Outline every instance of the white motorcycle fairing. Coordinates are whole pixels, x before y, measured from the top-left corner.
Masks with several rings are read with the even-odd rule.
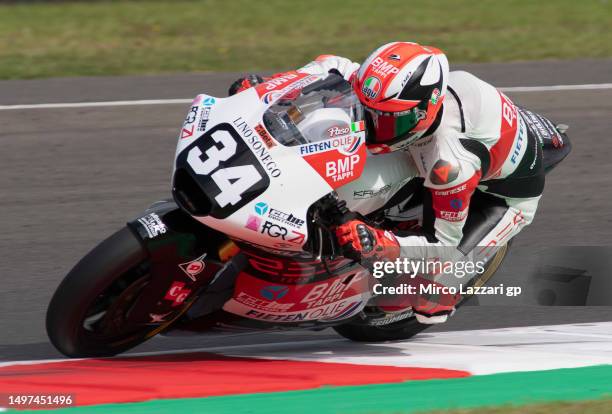
[[[346,89],[344,84],[309,91],[309,86],[329,82],[330,78],[296,73],[242,92],[227,98],[217,98],[199,94],[193,101],[179,135],[173,178],[173,193],[178,204],[200,222],[233,238],[270,249],[301,253],[308,238],[307,211],[312,204],[334,190],[350,209],[365,214],[382,207],[402,185],[416,175],[409,157],[402,152],[373,156],[367,153],[365,146],[365,133],[359,105],[350,88]]]

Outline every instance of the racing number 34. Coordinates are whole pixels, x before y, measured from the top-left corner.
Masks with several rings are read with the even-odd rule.
[[[196,140],[195,145],[187,151],[187,163],[197,175],[211,178],[217,188],[213,188],[209,180],[203,179],[204,188],[208,194],[215,194],[214,199],[222,211],[230,208],[229,214],[256,197],[264,191],[269,186],[269,178],[255,157],[231,125],[227,124],[221,124],[207,132],[201,139]]]
[[[228,160],[236,154],[237,144],[233,137],[227,131],[221,130],[216,130],[211,135],[212,139],[221,146],[212,146],[205,151],[206,156],[206,160],[202,162],[202,151],[196,146],[189,151],[187,159],[189,164],[196,173],[202,175],[210,175],[221,191],[215,198],[220,207],[224,207],[229,204],[236,205],[242,200],[242,194],[263,178],[253,165],[232,166],[223,168],[219,168],[220,163]]]

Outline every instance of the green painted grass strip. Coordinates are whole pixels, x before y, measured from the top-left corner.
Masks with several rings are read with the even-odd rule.
[[[300,391],[237,395],[196,399],[162,400],[125,404],[113,404],[55,410],[54,414],[82,414],[86,413],[143,414],[196,413],[233,414],[239,413],[252,414],[260,413],[271,414],[328,414],[345,413],[356,414],[411,413],[438,409],[468,408],[509,404],[520,405],[556,401],[570,401],[593,400],[612,396],[612,365],[579,368],[487,375],[456,379],[415,381],[401,383],[364,386],[330,387]]]

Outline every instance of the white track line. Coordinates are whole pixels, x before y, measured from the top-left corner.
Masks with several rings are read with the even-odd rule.
[[[115,357],[85,358],[62,358],[50,359],[32,360],[12,361],[0,362],[0,368],[18,365],[31,365],[62,362],[77,361],[91,359],[107,359],[111,360],[115,358],[126,359],[124,358],[170,355],[207,352],[212,353],[233,350],[248,350],[254,348],[261,348],[267,345],[277,347],[289,347],[297,345],[303,346],[308,345],[314,346],[319,345],[330,344],[338,342],[345,342],[347,341],[339,336],[337,339],[333,338],[327,339],[313,340],[294,342],[284,342],[264,343],[240,345],[222,346],[196,348],[178,349],[163,351],[151,351],[121,354]]]
[[[0,105],[0,110],[44,109],[80,108],[95,107],[141,106],[150,105],[186,104],[192,102],[193,98],[180,98],[177,99],[130,100],[116,101],[88,102],[62,103],[27,104],[11,105]],[[612,89],[612,83],[605,83],[601,84],[588,84],[566,85],[538,86],[522,86],[498,88],[504,92],[513,92],[517,93],[528,92],[545,92],[564,91],[587,90],[599,90]]]
[[[269,359],[312,360],[323,362],[341,362],[374,365],[415,366],[462,369],[478,374],[522,370],[547,369],[605,364],[612,364],[612,337],[606,333],[612,332],[612,321],[598,323],[533,326],[463,331],[451,331],[420,335],[409,341],[374,344],[358,344],[339,338],[287,341],[272,343],[208,347],[123,354],[121,358],[204,352],[220,353],[230,356],[246,356]],[[0,362],[0,368],[17,365],[31,365],[72,361],[77,359],[49,359],[45,360],[13,361]]]
[[[504,92],[537,92],[560,91],[588,90],[597,90],[612,89],[612,83],[604,83],[602,84],[589,84],[567,85],[538,86],[529,86],[507,87],[498,88]]]
[[[131,106],[157,105],[174,104],[183,104],[192,102],[193,98],[186,99],[180,98],[182,99],[166,99],[144,100],[117,101],[95,102],[58,103],[33,104],[13,105],[0,105],[0,110],[34,109],[45,109],[68,108],[99,107]]]

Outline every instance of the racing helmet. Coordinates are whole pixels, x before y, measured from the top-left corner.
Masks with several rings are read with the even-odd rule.
[[[401,149],[421,138],[434,122],[441,108],[446,93],[449,70],[447,58],[439,49],[410,42],[393,42],[381,46],[368,56],[352,79],[353,88],[364,107],[367,132],[366,141],[371,152],[376,153],[383,153]]]

